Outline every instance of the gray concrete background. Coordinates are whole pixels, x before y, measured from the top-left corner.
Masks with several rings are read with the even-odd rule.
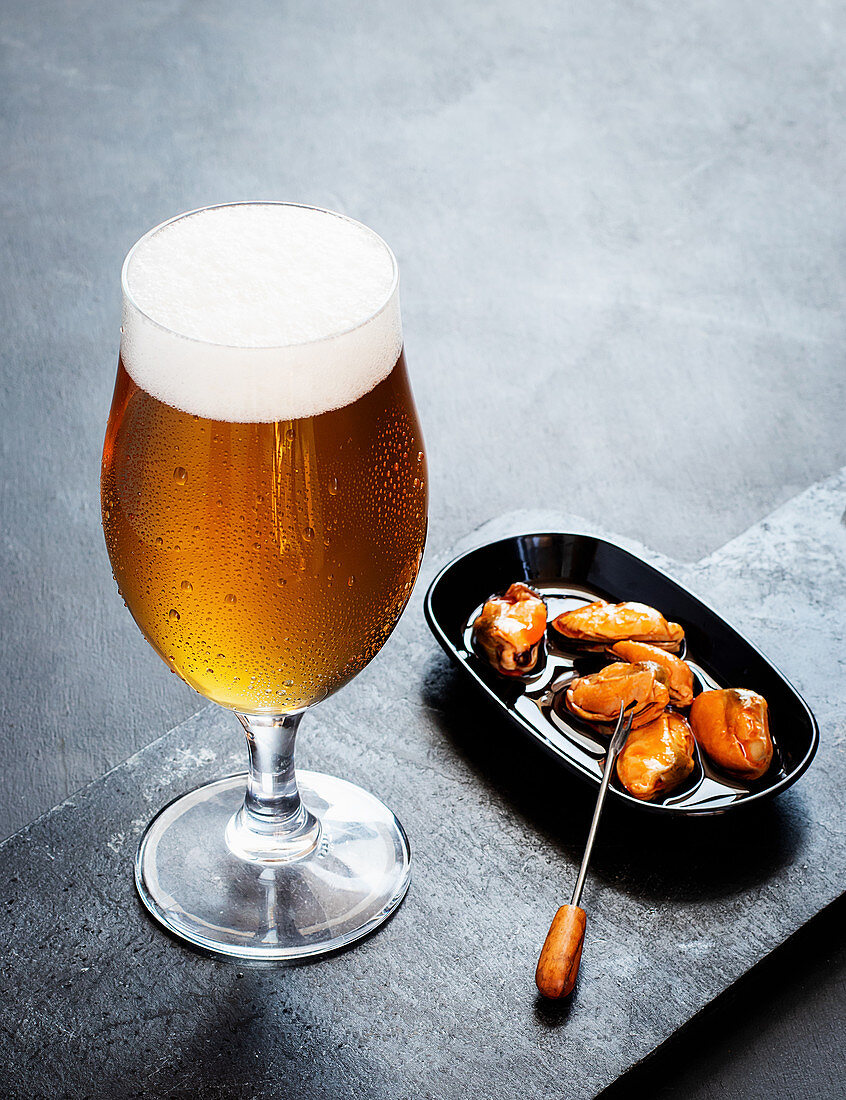
[[[3,414],[2,557],[4,612],[0,661],[5,687],[0,704],[0,836],[12,831],[196,710],[200,701],[147,650],[114,590],[99,528],[97,477],[118,341],[120,261],[128,248],[148,227],[182,209],[235,198],[283,198],[331,206],[362,219],[387,237],[401,261],[408,356],[431,457],[431,550],[437,554],[489,516],[530,503],[570,509],[681,559],[694,561],[845,461],[843,339],[844,8],[771,2],[461,4],[153,2],[133,5],[6,0],[2,9],[2,378]]]

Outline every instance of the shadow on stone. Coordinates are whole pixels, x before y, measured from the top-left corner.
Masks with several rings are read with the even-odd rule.
[[[846,897],[840,897],[688,1022],[654,1052],[599,1095],[598,1100],[638,1100],[646,1095],[655,1100],[669,1100],[681,1096],[697,1098],[732,1094],[732,1086],[743,1085],[742,1096],[841,1096],[846,1040],[837,1009],[843,1002],[843,977],[846,972]],[[810,1086],[799,1061],[786,1056],[783,1045],[800,1035],[807,1009],[817,1010],[812,1017],[815,1042],[815,1078]],[[746,1072],[741,1052],[757,1047],[773,1054],[770,1063],[760,1066],[754,1079]]]
[[[556,1028],[566,1023],[570,1014],[574,999],[578,994],[578,988],[569,996],[561,1000],[548,1000],[537,993],[533,1013],[535,1020],[541,1025],[548,1028]]]

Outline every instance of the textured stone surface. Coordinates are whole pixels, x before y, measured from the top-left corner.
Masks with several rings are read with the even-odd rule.
[[[691,1025],[677,1033],[658,1052],[601,1093],[601,1100],[702,1100],[781,1097],[799,1100],[815,1097],[839,1098],[843,1095],[846,1058],[846,1037],[843,1026],[846,978],[846,940],[842,934],[846,919],[846,897],[838,900],[712,1004]]]
[[[840,521],[846,499],[846,471],[802,495],[698,565],[684,568],[633,546],[689,583],[783,666],[816,711],[823,736],[818,758],[807,775],[778,801],[741,817],[668,825],[617,810],[604,821],[584,902],[589,914],[588,941],[576,998],[566,1009],[538,1003],[532,980],[535,958],[554,908],[569,893],[589,817],[590,795],[513,734],[492,709],[480,707],[440,654],[421,621],[421,589],[384,652],[348,688],[317,708],[304,727],[301,763],[363,782],[398,811],[411,836],[415,862],[412,890],[396,917],[374,937],[343,955],[296,969],[256,969],[204,957],[168,938],[144,917],[132,889],[130,863],[139,832],[152,812],[176,793],[241,763],[239,736],[231,716],[209,707],[0,846],[0,891],[7,907],[0,926],[5,955],[0,998],[5,1005],[0,1054],[8,1097],[52,1095],[57,1077],[66,1095],[274,1097],[292,1092],[317,1098],[400,1097],[560,1098],[592,1096],[646,1054],[841,892],[846,864],[841,792],[846,778],[841,683],[831,662],[842,659],[846,613],[846,531]],[[522,529],[584,527],[576,518],[534,511],[490,523],[463,546]],[[842,1091],[842,1063],[824,1062],[816,1067],[812,1094],[833,1097]]]
[[[5,836],[195,711],[199,701],[144,644],[113,588],[98,523],[97,471],[118,339],[118,263],[143,230],[183,208],[240,197],[290,198],[340,208],[381,230],[400,256],[409,360],[431,454],[432,562],[459,536],[490,516],[541,498],[687,560],[697,559],[845,461],[842,282],[845,10],[834,5],[693,0],[686,4],[462,2],[354,4],[148,0],[142,4],[6,0],[0,32],[2,259],[0,273],[3,486],[0,507],[3,628],[0,632],[0,836]],[[38,885],[15,918],[39,946],[54,916],[60,941],[43,948],[41,965],[17,935],[7,973],[25,986],[20,1008],[0,1018],[31,1059],[32,1095],[105,1095],[144,1087],[148,1093],[252,1096],[249,1073],[269,1038],[278,1042],[268,1072],[308,1066],[314,1095],[354,1095],[375,1061],[373,1097],[405,1067],[403,1027],[393,1023],[358,1050],[338,1051],[341,989],[314,1010],[327,1042],[320,1046],[288,1010],[304,979],[249,974],[247,988],[216,964],[167,976],[175,952],[140,920],[126,892],[119,908],[107,899],[77,938],[70,905],[50,896],[39,869],[59,863],[65,885],[84,872],[124,892],[133,815],[146,816],[156,796],[124,814],[116,794],[97,811],[119,856],[78,816],[50,861],[41,842],[31,871]],[[823,1095],[829,1031],[810,1009],[782,1032],[795,1090],[785,1092],[769,1049],[723,1040],[735,1068],[705,1096]],[[397,700],[377,699],[375,719],[428,739],[437,768],[448,744],[410,677]],[[454,1037],[430,1033],[430,1048],[443,1047],[431,1088],[483,1094],[485,1079]],[[762,642],[799,678],[795,653],[768,610],[780,589],[758,603],[726,588],[724,611],[748,615]],[[345,695],[305,730],[305,757],[346,717],[373,741],[367,695]],[[412,667],[427,676],[429,704],[446,712],[458,704],[454,680],[427,638]],[[104,956],[114,947],[118,915],[146,963],[83,971],[97,941]],[[378,780],[408,817],[418,775],[409,762],[393,777],[387,751]],[[542,1053],[548,1075],[570,1079],[569,1046],[560,1029]],[[468,753],[465,789],[508,817],[512,803],[484,787]],[[840,650],[810,647],[805,652],[812,675],[835,673]],[[419,1031],[438,996],[421,992],[405,1026]],[[807,587],[787,577],[795,604],[827,590],[821,575]],[[510,1031],[494,1035],[486,1030],[493,1076]],[[420,883],[427,851],[422,810],[414,834]],[[361,949],[378,974],[385,932]],[[700,579],[703,595],[718,583],[745,589],[733,573]],[[347,764],[373,770],[348,733]],[[357,694],[384,674],[381,662],[350,689]],[[521,873],[503,894],[536,888]],[[455,1008],[475,1019],[482,994]],[[175,789],[199,776],[189,758]],[[532,431],[531,455],[512,442]],[[571,857],[580,838],[557,843]],[[18,1085],[30,1067],[15,1058]],[[344,771],[332,748],[325,765]]]
[[[686,560],[695,560],[845,462],[842,282],[843,172],[846,126],[842,72],[846,9],[837,4],[797,5],[786,0],[690,0],[685,4],[487,0],[363,0],[357,4],[201,1],[5,0],[0,34],[3,255],[0,284],[4,483],[0,564],[7,597],[0,660],[6,690],[0,698],[0,835],[7,835],[192,713],[200,704],[143,643],[114,590],[100,530],[96,477],[118,346],[120,261],[142,231],[181,210],[238,197],[288,198],[340,208],[381,231],[400,257],[409,362],[431,455],[433,553],[492,516],[538,500],[569,509]]]

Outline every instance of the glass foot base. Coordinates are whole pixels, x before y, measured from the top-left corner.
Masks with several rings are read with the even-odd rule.
[[[319,773],[296,771],[302,801],[321,823],[318,843],[304,855],[286,862],[256,863],[234,856],[225,843],[226,826],[243,802],[247,776],[237,775],[203,785],[166,806],[148,825],[136,856],[135,879],[140,897],[153,916],[170,931],[196,945],[238,958],[273,961],[296,960],[316,956],[347,946],[379,927],[399,905],[408,889],[410,853],[407,837],[393,813],[372,795],[347,781]]]

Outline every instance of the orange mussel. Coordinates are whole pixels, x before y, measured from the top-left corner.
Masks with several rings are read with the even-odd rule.
[[[493,596],[487,600],[473,625],[474,639],[494,668],[504,676],[519,676],[534,670],[538,661],[540,645],[545,633],[547,618],[546,606],[538,593],[522,582],[514,582],[502,596]]]
[[[635,729],[655,719],[669,703],[669,691],[656,675],[656,666],[643,663],[613,663],[597,672],[574,680],[567,688],[565,694],[565,705],[570,712],[587,721],[601,723],[617,721],[621,704],[627,707],[632,702],[636,703],[632,724]]]
[[[767,702],[763,697],[752,691],[744,689],[724,689],[701,692],[694,701],[690,711],[690,723],[697,742],[714,764],[737,777],[750,780],[759,779],[768,769],[773,757],[773,746],[769,730]]]
[[[626,662],[653,662],[659,669],[658,675],[668,688],[670,703],[679,707],[689,707],[693,700],[693,675],[689,666],[677,656],[653,644],[633,641],[621,641],[609,647],[608,652]]]
[[[617,774],[624,787],[638,799],[648,801],[679,786],[690,774],[694,767],[694,739],[689,726],[683,716],[672,711],[665,711],[657,719],[631,732],[616,761]]]
[[[552,622],[552,626],[566,638],[593,645],[605,645],[624,640],[647,642],[663,649],[677,651],[684,638],[684,630],[679,624],[668,622],[660,612],[645,604],[630,602],[612,604],[601,600],[558,615]]]

